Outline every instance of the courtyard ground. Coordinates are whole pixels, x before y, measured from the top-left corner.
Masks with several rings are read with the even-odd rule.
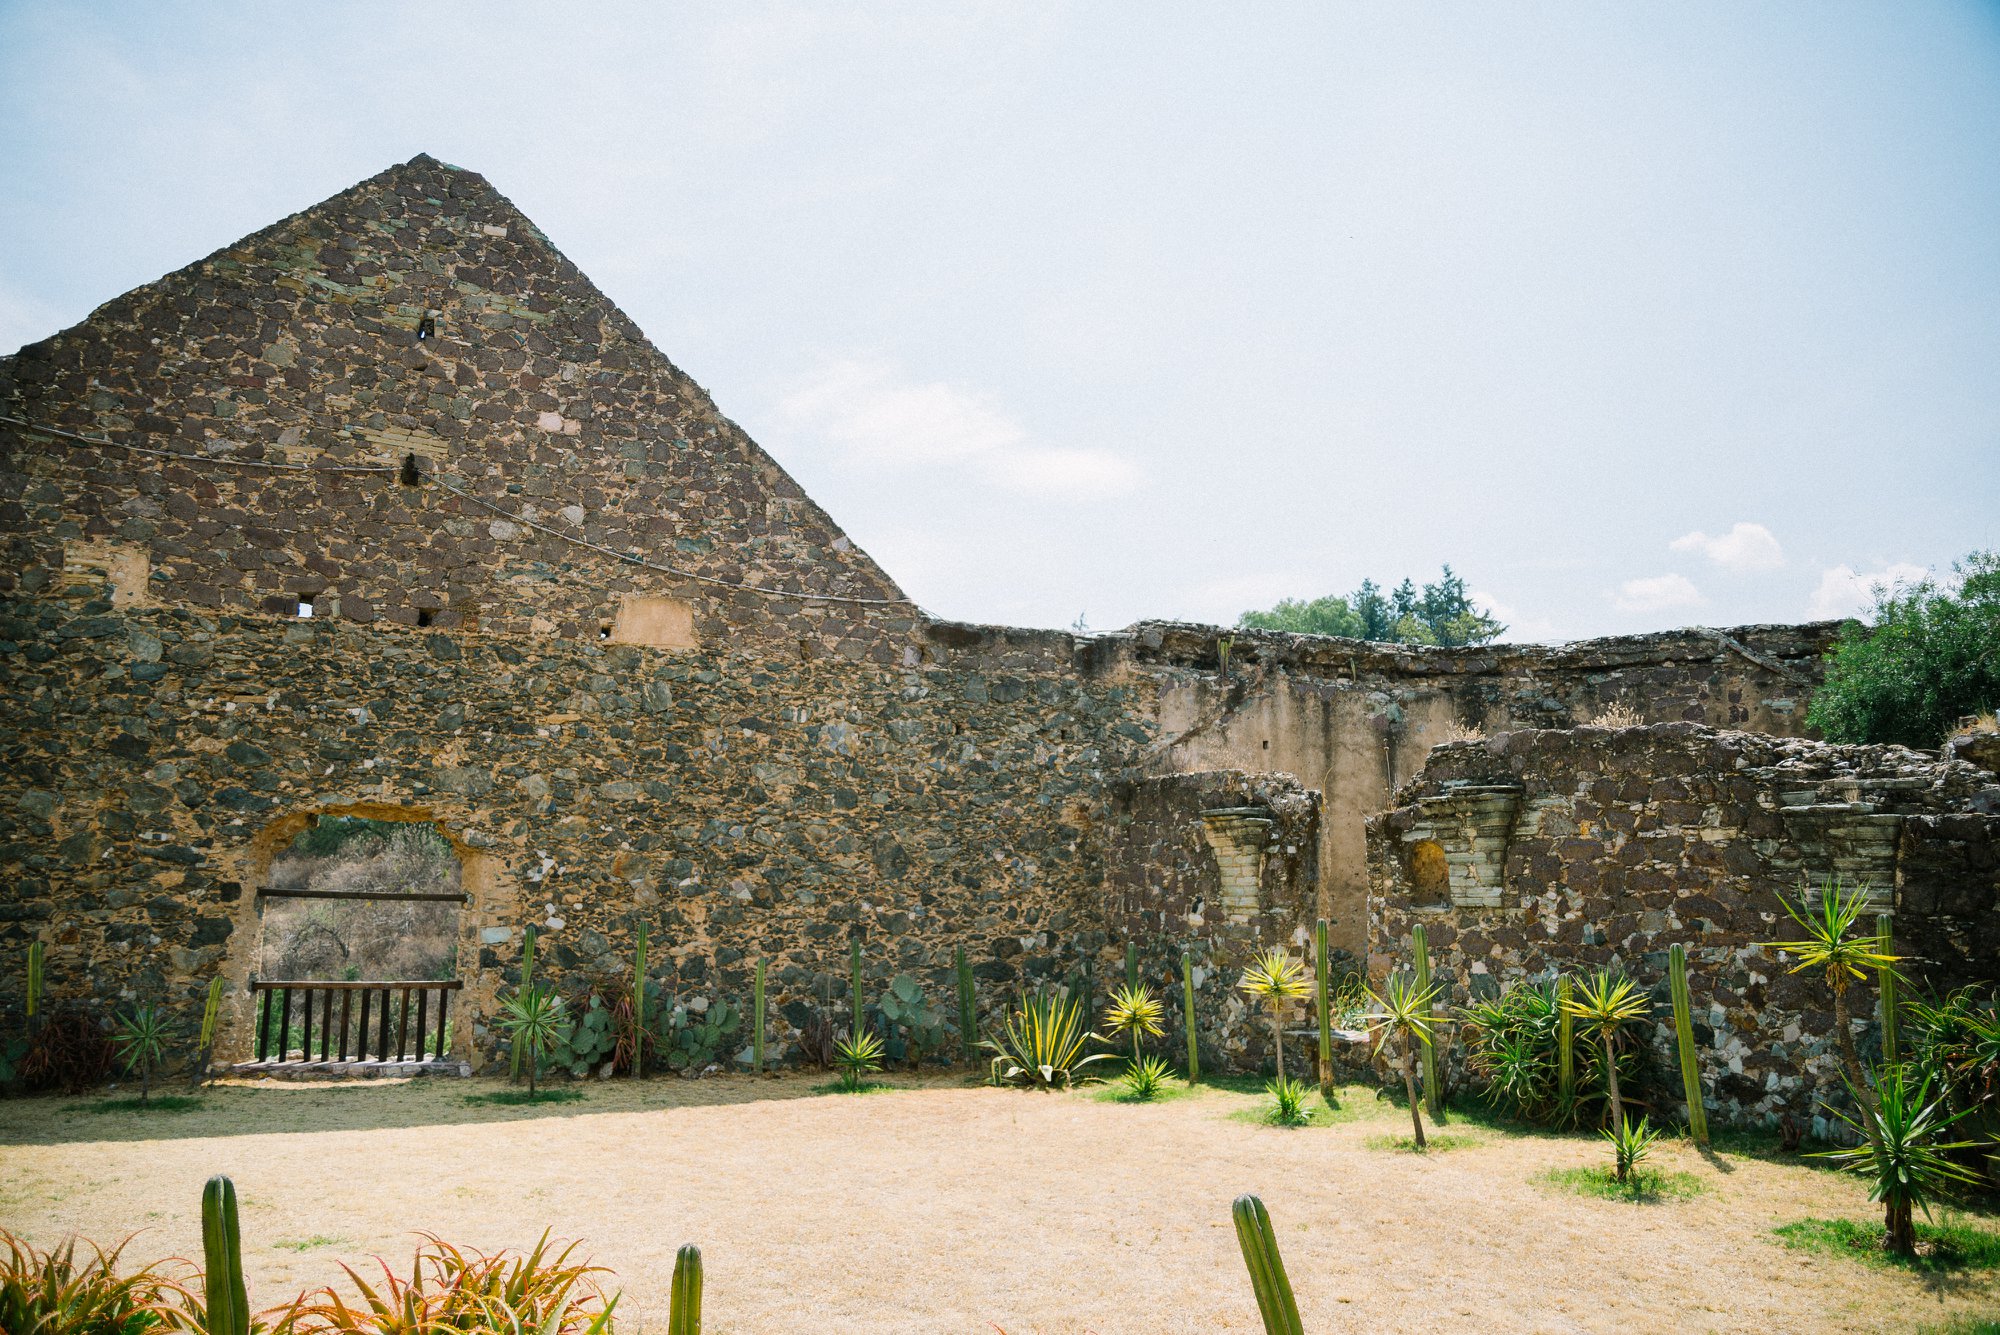
[[[712,1332],[1158,1332],[1260,1330],[1229,1216],[1233,1196],[1256,1191],[1268,1204],[1309,1332],[1904,1331],[2000,1307],[1995,1276],[1923,1276],[1781,1246],[1772,1227],[1804,1216],[1876,1218],[1858,1181],[1791,1162],[1663,1146],[1660,1166],[1694,1175],[1706,1188],[1695,1198],[1640,1204],[1583,1198],[1537,1180],[1547,1169],[1603,1162],[1607,1147],[1591,1138],[1509,1134],[1460,1120],[1448,1129],[1462,1144],[1421,1157],[1384,1143],[1408,1128],[1407,1113],[1364,1090],[1351,1090],[1336,1124],[1287,1131],[1244,1120],[1260,1098],[1211,1087],[1146,1107],[1111,1102],[1104,1087],[1051,1096],[968,1085],[962,1076],[890,1079],[898,1088],[856,1096],[814,1093],[825,1077],[590,1083],[580,1101],[521,1107],[467,1101],[506,1086],[492,1081],[223,1085],[187,1113],[98,1111],[98,1099],[0,1102],[0,1224],[44,1246],[73,1232],[104,1243],[138,1232],[127,1259],[199,1255],[199,1189],[211,1173],[231,1174],[241,1191],[245,1263],[254,1306],[269,1306],[379,1254],[406,1268],[417,1230],[485,1249],[529,1246],[546,1226],[616,1272],[622,1330],[662,1330],[675,1248],[698,1241],[706,1258],[706,1328]]]

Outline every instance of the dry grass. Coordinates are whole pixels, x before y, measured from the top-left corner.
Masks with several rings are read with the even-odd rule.
[[[1622,703],[1613,703],[1586,720],[1586,725],[1596,727],[1611,729],[1621,729],[1637,727],[1644,724],[1643,718],[1632,708]]]
[[[199,1110],[170,1117],[92,1112],[86,1100],[0,1103],[0,1221],[44,1247],[73,1231],[107,1243],[143,1228],[128,1256],[198,1255],[198,1196],[208,1174],[229,1172],[242,1192],[246,1266],[257,1306],[340,1278],[339,1263],[408,1255],[421,1229],[479,1249],[531,1247],[545,1226],[618,1274],[626,1329],[661,1329],[676,1246],[695,1239],[707,1258],[707,1325],[716,1332],[988,1332],[1173,1332],[1256,1331],[1257,1315],[1230,1225],[1229,1200],[1254,1190],[1270,1205],[1308,1329],[1331,1333],[1422,1328],[1440,1332],[1897,1331],[1995,1308],[2000,1278],[1920,1275],[1783,1248],[1772,1228],[1803,1217],[1873,1218],[1857,1182],[1808,1167],[1664,1146],[1657,1167],[1701,1179],[1699,1197],[1642,1204],[1589,1199],[1535,1180],[1550,1170],[1600,1163],[1604,1148],[1589,1137],[1520,1136],[1452,1125],[1473,1142],[1438,1156],[1369,1149],[1372,1138],[1406,1133],[1407,1113],[1360,1092],[1329,1125],[1283,1130],[1232,1119],[1261,1097],[1212,1089],[1152,1105],[984,1088],[939,1076],[866,1098],[813,1096],[818,1076],[590,1085],[583,1101],[533,1107],[466,1103],[491,1082],[222,1087]]]

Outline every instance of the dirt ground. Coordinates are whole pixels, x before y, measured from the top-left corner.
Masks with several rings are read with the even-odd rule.
[[[947,1076],[861,1096],[815,1095],[816,1077],[592,1084],[584,1101],[527,1108],[467,1104],[499,1083],[442,1079],[376,1084],[248,1084],[219,1088],[186,1113],[94,1112],[91,1099],[0,1102],[0,1224],[43,1245],[73,1232],[104,1242],[140,1230],[128,1257],[199,1256],[198,1192],[211,1173],[238,1182],[252,1304],[272,1305],[378,1253],[406,1267],[417,1229],[486,1249],[529,1246],[546,1226],[616,1272],[623,1331],[661,1330],[675,1251],[686,1240],[703,1247],[710,1332],[1177,1332],[1258,1331],[1258,1317],[1229,1218],[1232,1198],[1255,1191],[1268,1203],[1308,1331],[1327,1332],[1907,1331],[1957,1315],[2000,1310],[2000,1279],[1932,1279],[1781,1247],[1772,1226],[1807,1215],[1873,1217],[1860,1184],[1829,1172],[1745,1156],[1663,1147],[1661,1166],[1697,1174],[1708,1189],[1695,1199],[1642,1205],[1582,1198],[1534,1181],[1547,1168],[1602,1162],[1602,1142],[1453,1126],[1473,1143],[1424,1157],[1380,1146],[1408,1114],[1361,1091],[1341,1124],[1286,1131],[1240,1120],[1258,1098],[1211,1088],[1148,1107],[1118,1104],[1088,1090],[1054,1096],[983,1088]]]

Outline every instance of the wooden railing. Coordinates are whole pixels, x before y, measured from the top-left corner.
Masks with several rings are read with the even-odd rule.
[[[451,994],[462,987],[462,981],[252,981],[252,995],[260,994],[256,1032],[256,1062],[408,1062],[445,1057],[447,1050],[447,1012]]]

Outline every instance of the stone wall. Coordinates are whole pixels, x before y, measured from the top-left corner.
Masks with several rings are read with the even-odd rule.
[[[1378,977],[1409,958],[1411,927],[1426,924],[1435,970],[1454,1005],[1552,971],[1619,969],[1652,992],[1659,1018],[1649,1033],[1665,1077],[1655,1095],[1680,1103],[1665,979],[1667,951],[1678,942],[1688,951],[1693,1010],[1712,1116],[1723,1122],[1758,1122],[1786,1111],[1803,1118],[1840,1088],[1830,998],[1824,982],[1790,973],[1788,960],[1764,944],[1796,935],[1780,901],[1833,874],[1877,888],[1913,980],[1929,989],[2000,980],[2000,777],[1962,762],[1892,747],[1849,747],[1721,730],[1690,723],[1626,729],[1525,730],[1439,748],[1389,811],[1369,821],[1370,971]],[[1856,1025],[1872,1025],[1873,987],[1855,985]]]

